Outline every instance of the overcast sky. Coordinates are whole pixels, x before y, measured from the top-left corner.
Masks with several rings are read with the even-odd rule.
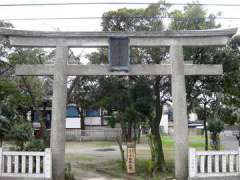
[[[4,6],[0,6],[0,19],[28,18],[58,18],[65,17],[63,18],[76,17],[101,17],[103,13],[111,10],[115,10],[121,8],[145,8],[149,5],[125,5],[78,5],[56,6],[23,6],[13,7],[15,6],[8,7]],[[13,24],[16,29],[33,30],[43,30],[54,31],[58,30],[63,31],[101,31],[101,19],[89,19],[87,20],[79,19],[77,20],[53,20],[17,21],[8,21]],[[157,2],[160,0],[0,0],[0,4],[33,3],[45,3],[78,2],[145,2]],[[203,7],[210,13],[218,14],[216,13],[221,12],[223,17],[240,17],[240,6],[233,7],[205,6]],[[97,49],[91,48],[78,48],[76,49],[72,49],[75,55],[81,55],[81,62],[85,63],[89,62],[88,61],[85,56],[86,54],[96,50]],[[240,19],[236,20],[219,20],[219,24],[220,22],[224,28],[236,27],[240,27]],[[198,0],[199,3],[209,3],[236,4],[240,4],[240,0]],[[192,3],[192,0],[166,0],[166,2],[173,3]],[[182,10],[184,6],[173,6],[170,10],[178,9]]]
[[[41,6],[7,7],[0,7],[0,19],[19,18],[43,18],[66,17],[101,17],[104,12],[111,10],[115,10],[119,8],[144,8],[148,5],[69,5],[67,6]],[[101,30],[101,19],[92,19],[84,20],[50,20],[28,21],[10,21],[17,29],[36,30],[50,30],[73,31],[97,31]],[[0,4],[33,3],[46,3],[69,2],[158,2],[158,0],[20,0],[0,0]],[[222,12],[222,16],[227,17],[240,17],[240,6],[232,7],[226,7],[204,6],[204,8],[208,10],[209,13],[213,13]],[[218,20],[225,28],[232,27],[240,27],[240,19],[236,20]],[[240,4],[240,0],[200,0],[197,2],[204,3],[234,3]],[[165,2],[191,3],[191,0],[169,0]],[[175,6],[171,9],[182,9],[184,6]]]

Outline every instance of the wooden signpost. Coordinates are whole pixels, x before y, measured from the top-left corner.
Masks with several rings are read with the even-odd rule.
[[[136,159],[136,145],[133,143],[128,143],[127,146],[127,159],[126,163],[127,171],[128,174],[132,174],[136,173],[136,167],[135,169]]]

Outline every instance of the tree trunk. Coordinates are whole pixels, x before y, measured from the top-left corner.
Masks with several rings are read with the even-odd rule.
[[[151,134],[147,137],[149,137],[148,140],[149,145],[151,153],[151,161],[154,162],[155,156],[154,146],[153,141],[152,135]],[[152,167],[151,168],[152,170]]]
[[[159,129],[160,128],[155,126],[153,130],[152,128],[152,136],[153,134],[152,138],[153,146],[155,148],[153,148],[155,155],[154,154],[153,171],[153,175],[157,174],[157,172],[165,172],[167,169],[164,157],[164,154],[162,146],[162,142],[159,130]]]
[[[141,134],[141,130],[140,126],[138,126],[137,133],[137,143],[140,144]]]
[[[157,76],[155,80],[154,89],[154,93],[156,98],[155,103],[155,110],[156,114],[155,118],[151,121],[150,128],[151,126],[151,132],[153,147],[154,156],[151,157],[154,157],[153,168],[153,175],[154,175],[158,172],[163,172],[167,170],[166,163],[164,158],[164,154],[163,149],[161,137],[159,129],[162,113],[162,107],[160,97],[160,88],[159,90],[160,84],[160,76]]]
[[[67,100],[69,101],[71,98],[72,93],[74,88],[80,80],[81,76],[76,76],[72,83],[68,89],[67,94]]]
[[[126,169],[125,159],[124,152],[122,145],[123,144],[121,138],[122,137],[117,137],[116,139],[119,146],[120,152],[121,152],[122,164],[122,169]]]
[[[122,118],[121,112],[118,112],[117,120],[118,119],[119,120],[122,132],[122,141],[126,142],[128,138],[127,135],[127,130],[124,122]]]
[[[132,140],[132,124],[131,120],[129,121],[128,122],[128,127],[127,138],[127,142],[131,142]]]
[[[81,130],[85,130],[85,123],[84,110],[82,107],[80,110],[80,116],[81,126]]]
[[[103,110],[104,109],[100,108],[101,122],[101,126],[104,126],[104,119]]]
[[[207,152],[208,148],[208,138],[207,123],[207,117],[206,108],[206,104],[204,104],[204,115],[203,119],[204,123],[204,128],[205,142],[205,149]]]
[[[46,122],[47,116],[46,105],[48,104],[44,103],[43,106],[43,111],[41,112],[38,107],[38,110],[37,110],[39,114],[40,126],[41,124],[39,131],[39,138],[44,139],[44,134],[46,127]]]

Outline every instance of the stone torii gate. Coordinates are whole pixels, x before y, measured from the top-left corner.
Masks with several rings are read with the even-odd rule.
[[[185,75],[222,75],[222,65],[216,65],[185,64],[183,57],[183,47],[188,46],[223,46],[227,43],[228,39],[236,33],[237,29],[215,30],[194,31],[162,32],[54,32],[26,31],[6,29],[0,29],[0,37],[9,39],[11,45],[21,47],[56,47],[56,60],[54,65],[16,65],[16,75],[54,75],[52,111],[51,147],[53,159],[53,176],[54,180],[60,180],[64,179],[64,165],[65,143],[65,123],[66,101],[67,87],[66,82],[67,76],[72,76],[79,75],[83,76],[96,75],[172,75],[172,80],[173,113],[174,119],[175,143],[175,175],[178,180],[186,180],[188,173],[188,125],[186,105],[185,79]],[[135,65],[129,65],[129,72],[119,71],[109,71],[109,65],[67,65],[69,47],[109,47],[109,37],[129,37],[129,47],[144,47],[161,46],[170,47],[170,54],[171,64],[157,64],[145,65],[141,64]]]

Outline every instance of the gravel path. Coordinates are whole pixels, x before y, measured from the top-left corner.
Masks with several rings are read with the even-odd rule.
[[[225,150],[237,150],[238,148],[238,142],[236,138],[236,137],[233,136],[232,132],[226,131],[222,133],[221,133],[220,137],[221,139],[221,143],[224,147]]]

